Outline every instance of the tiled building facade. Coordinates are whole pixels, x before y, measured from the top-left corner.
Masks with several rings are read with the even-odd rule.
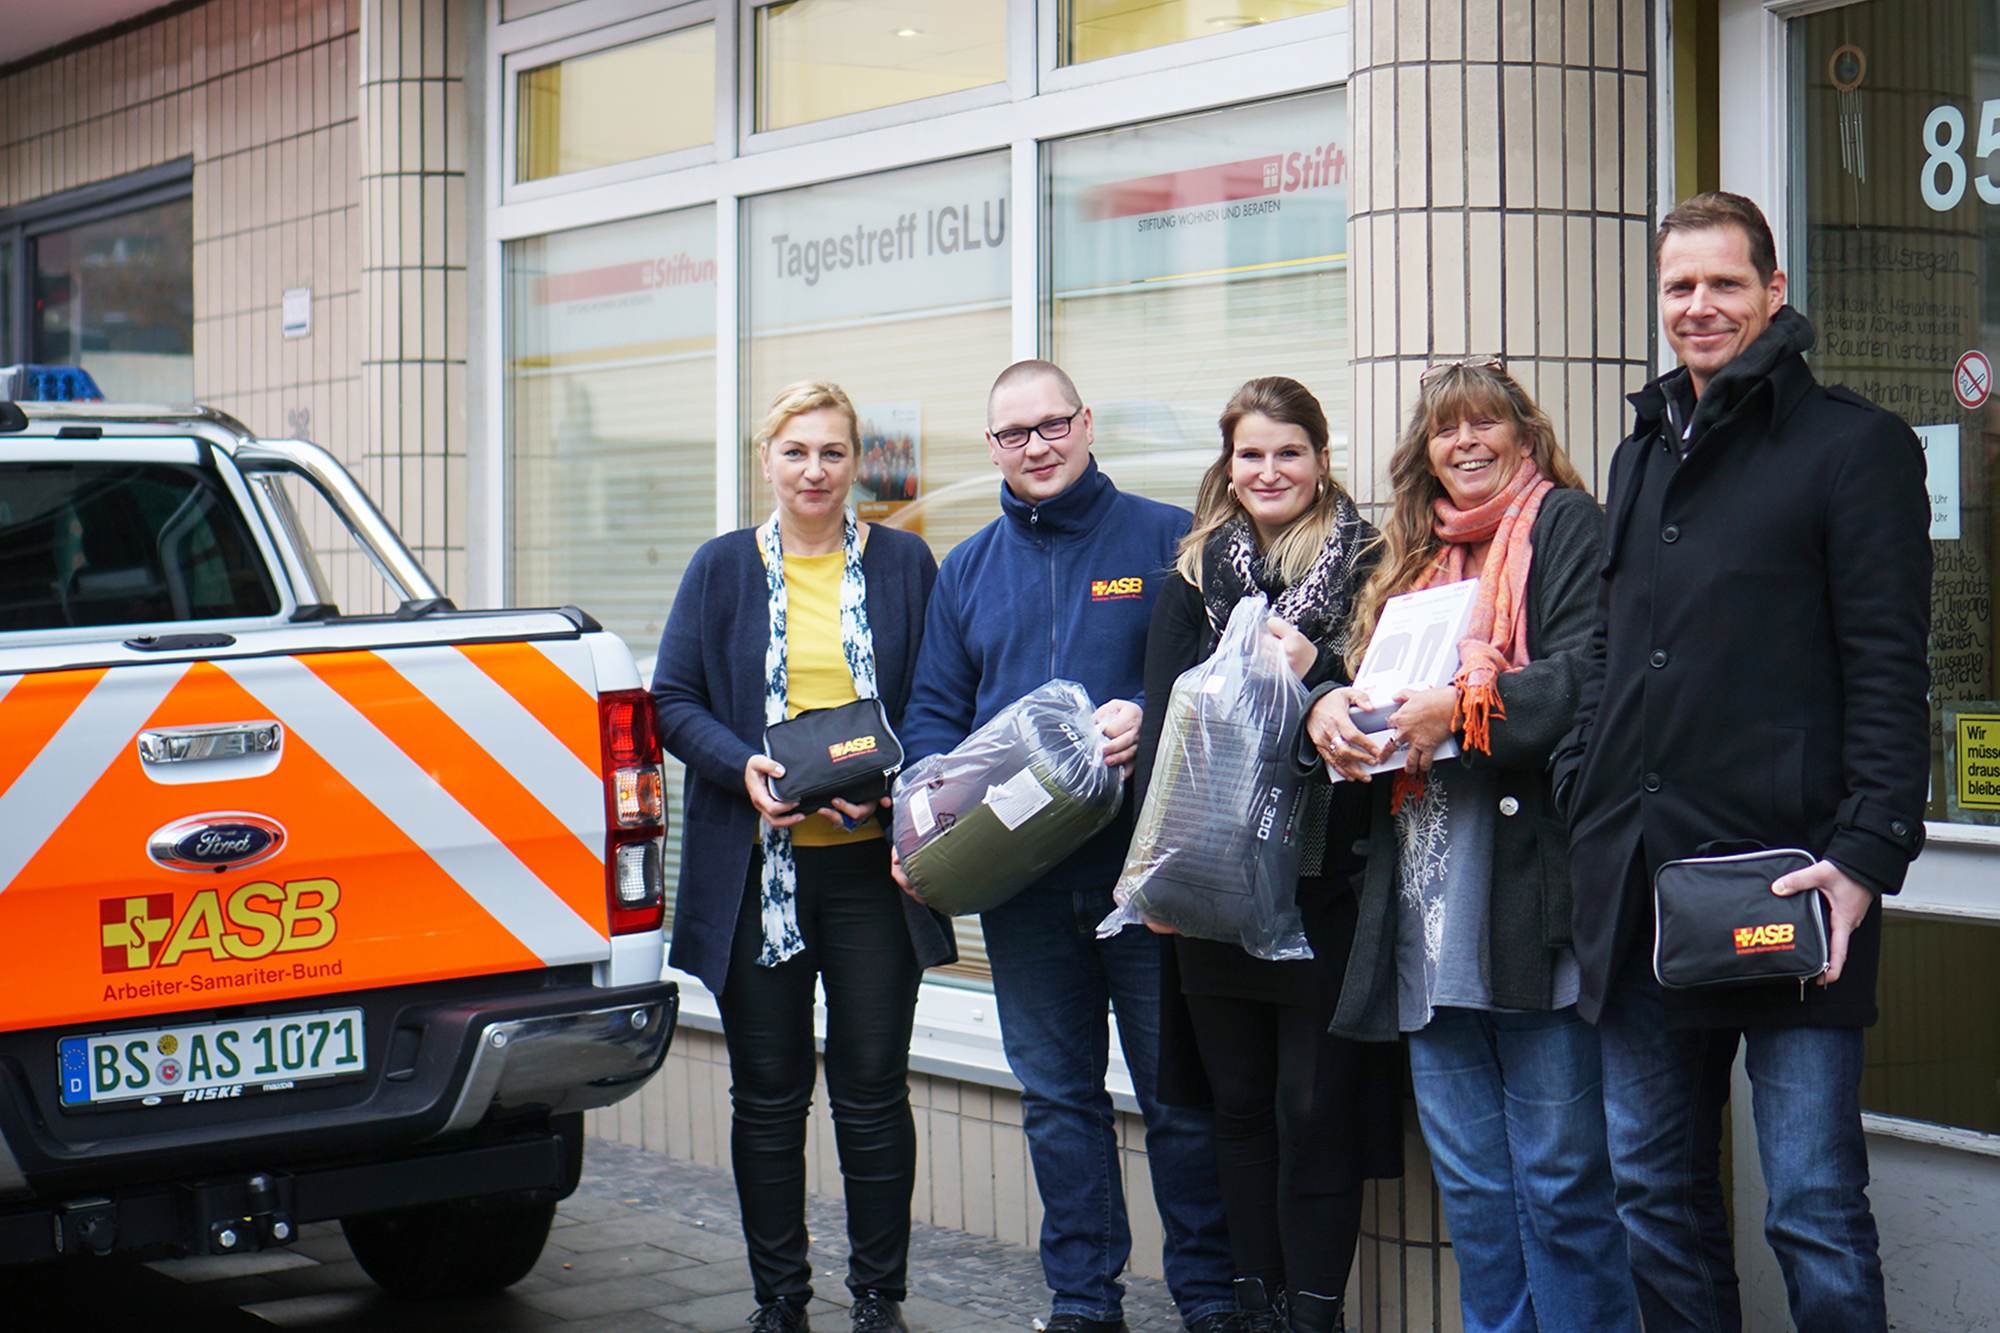
[[[309,437],[347,461],[445,590],[464,605],[578,603],[600,616],[647,666],[680,569],[699,542],[766,509],[743,443],[775,386],[809,374],[840,378],[884,435],[906,434],[922,464],[882,516],[922,530],[940,556],[997,509],[978,422],[990,372],[1020,356],[1069,363],[1099,414],[1099,458],[1123,487],[1187,504],[1227,388],[1256,373],[1294,374],[1328,405],[1338,459],[1359,499],[1380,502],[1387,458],[1426,363],[1497,351],[1538,398],[1585,476],[1600,485],[1632,390],[1659,367],[1649,231],[1667,202],[1719,183],[1765,202],[1809,315],[1933,299],[1955,310],[1945,365],[1848,338],[1824,372],[1892,393],[1940,444],[1937,617],[1951,626],[1950,696],[1941,695],[1930,845],[1889,923],[1883,1009],[1865,1090],[1885,1233],[1987,1236],[1975,1204],[1927,1205],[1968,1180],[2000,1186],[2000,1055],[1960,1013],[1999,1005],[1994,870],[2000,813],[1959,802],[1950,719],[1995,705],[1993,441],[1984,406],[1951,407],[1949,357],[2000,337],[2000,227],[1985,212],[1986,72],[2000,62],[2000,6],[1984,0],[1280,0],[1200,7],[1196,0],[985,0],[849,6],[883,30],[818,26],[814,6],[735,0],[130,0],[119,26],[1,55],[0,364],[33,359],[24,247],[55,209],[89,222],[136,201],[190,209],[184,393],[271,435]],[[1027,1244],[1040,1223],[1017,1100],[998,1052],[976,923],[964,922],[961,969],[925,985],[919,1013],[920,1218]],[[1415,1136],[1408,1179],[1372,1190],[1354,1305],[1368,1329],[1456,1327],[1455,1276]],[[661,1077],[593,1125],[598,1134],[715,1164],[727,1163],[728,1077],[711,999],[687,980],[688,1022]],[[1738,1097],[1736,1213],[1752,1318],[1772,1327],[1784,1296],[1762,1247],[1753,1126]],[[801,263],[799,242],[908,218],[928,265],[853,273]],[[1136,1117],[1119,1112],[1139,1272],[1158,1273],[1160,1248]],[[1919,1255],[1892,1261],[1892,1309],[1914,1326],[1950,1325]],[[1203,191],[1247,162],[1265,183],[1240,217]],[[814,1125],[813,1188],[838,1186],[822,1096]],[[287,338],[285,296],[309,288],[310,332]]]
[[[133,23],[110,37],[0,73],[0,211],[143,173],[180,173],[188,179],[192,206],[193,400],[233,415],[264,436],[308,438],[330,449],[354,471],[448,594],[466,588],[466,212],[463,6],[374,0],[212,0]],[[300,287],[311,290],[311,334],[287,339],[281,331],[283,293]]]

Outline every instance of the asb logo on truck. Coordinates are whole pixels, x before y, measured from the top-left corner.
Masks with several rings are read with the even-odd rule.
[[[276,953],[319,950],[335,941],[340,887],[332,879],[307,879],[284,883],[253,882],[229,891],[204,889],[177,908],[174,894],[155,894],[100,900],[101,971],[108,973],[176,967],[191,957],[205,961],[259,960]]]

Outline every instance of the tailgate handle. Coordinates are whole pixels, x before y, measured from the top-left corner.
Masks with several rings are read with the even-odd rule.
[[[283,726],[275,720],[258,721],[217,725],[153,729],[141,732],[137,739],[139,754],[146,764],[163,764],[233,758],[280,751],[283,738]]]

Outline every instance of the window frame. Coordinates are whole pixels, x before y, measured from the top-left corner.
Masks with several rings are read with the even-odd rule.
[[[0,309],[0,365],[32,361],[31,331],[33,302],[31,276],[37,239],[43,235],[112,218],[160,204],[193,198],[194,162],[190,156],[0,209],[0,261],[12,283],[0,289],[7,299]]]
[[[1082,88],[1131,77],[1157,73],[1199,63],[1294,45],[1310,39],[1348,36],[1351,32],[1351,7],[1357,0],[1349,0],[1337,9],[1285,19],[1273,23],[1184,39],[1120,55],[1066,65],[1059,63],[1070,0],[1037,0],[1037,60],[1043,92]]]
[[[500,55],[498,86],[501,122],[498,184],[504,203],[526,202],[714,162],[723,127],[719,119],[713,120],[710,140],[705,144],[524,182],[517,179],[520,147],[519,76],[532,69],[709,24],[718,24],[714,46],[716,87],[723,86],[723,43],[718,0],[695,0],[662,8],[649,6],[647,12],[628,18],[617,18],[618,11],[639,6],[628,3],[592,6],[601,22],[583,30],[504,50]],[[528,25],[546,16],[536,15],[518,22]]]
[[[1007,102],[1017,96],[1011,84],[1015,63],[1014,43],[1011,38],[1015,0],[994,0],[1002,6],[1004,25],[1011,31],[1001,78],[993,83],[770,130],[756,129],[758,59],[756,29],[759,11],[788,0],[738,0],[740,15],[736,92],[740,151],[746,154],[767,152],[910,123]]]
[[[658,12],[661,0],[579,0],[511,21],[489,23],[484,100],[491,130],[485,135],[484,238],[487,347],[481,354],[494,384],[505,379],[504,247],[512,241],[710,203],[715,204],[717,276],[715,534],[739,527],[748,368],[741,354],[747,321],[743,202],[753,196],[1010,149],[1013,225],[1011,356],[1038,356],[1049,346],[1048,187],[1045,142],[1348,85],[1353,68],[1348,9],[1284,21],[1276,38],[1262,30],[1220,33],[1072,68],[1051,81],[1042,41],[1053,18],[1053,0],[1007,0],[1007,78],[998,84],[764,133],[751,132],[754,10],[770,0],[714,0],[718,68],[716,138],[712,159],[603,180],[594,172],[551,177],[527,191],[504,186],[513,166],[512,128],[503,127],[503,60]],[[1006,1086],[1003,1062],[982,1057],[961,1066],[943,1053],[961,1037],[976,1044],[994,1041],[989,984],[966,976],[932,976],[922,986],[920,1022],[958,1014],[938,1029],[937,1071]],[[512,582],[512,553],[499,539],[473,593],[502,606]],[[480,498],[489,533],[503,533],[512,512],[511,479],[499,476]],[[505,425],[496,416],[474,447],[493,460],[506,458]]]

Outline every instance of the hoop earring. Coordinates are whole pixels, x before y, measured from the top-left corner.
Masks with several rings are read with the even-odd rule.
[[[1232,481],[1226,485],[1226,493],[1231,500],[1239,504],[1241,503],[1237,490]]]
[[[1323,476],[1316,479],[1315,490],[1315,502],[1322,500],[1329,490],[1327,479]]]

